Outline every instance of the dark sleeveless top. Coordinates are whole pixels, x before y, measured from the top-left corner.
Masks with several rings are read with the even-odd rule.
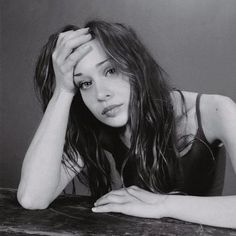
[[[198,125],[198,129],[191,148],[185,155],[181,157],[181,161],[184,177],[184,192],[190,195],[201,196],[208,196],[221,195],[222,193],[224,181],[225,163],[225,156],[220,149],[221,145],[221,141],[217,140],[210,144],[207,140],[204,133],[202,126],[200,108],[200,102],[201,94],[198,94],[196,101],[196,112]]]
[[[181,192],[188,195],[201,196],[208,196],[221,195],[222,193],[224,181],[225,161],[225,155],[220,155],[220,150],[221,142],[217,140],[210,144],[207,140],[203,131],[201,119],[200,106],[200,102],[201,94],[198,94],[196,100],[196,114],[197,118],[198,126],[197,132],[193,140],[191,148],[187,153],[180,158],[180,164],[182,172],[182,181]],[[121,140],[112,140],[112,143],[108,140],[104,142],[104,148],[109,151],[112,155],[115,161],[116,168],[120,174],[121,167],[124,159],[123,156],[127,153],[127,149]],[[136,184],[134,174],[132,174],[137,172],[135,168],[130,162],[128,170],[124,173],[124,177],[126,181],[126,186]]]

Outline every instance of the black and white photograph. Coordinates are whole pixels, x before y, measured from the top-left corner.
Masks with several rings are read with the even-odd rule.
[[[236,236],[236,0],[0,0],[0,236],[46,235],[50,236],[99,235],[138,235],[185,236],[202,235]]]

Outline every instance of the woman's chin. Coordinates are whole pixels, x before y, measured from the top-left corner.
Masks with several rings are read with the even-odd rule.
[[[124,117],[117,117],[115,118],[110,118],[102,121],[102,123],[103,123],[108,126],[116,128],[120,128],[125,126],[127,124],[128,120],[128,118]]]

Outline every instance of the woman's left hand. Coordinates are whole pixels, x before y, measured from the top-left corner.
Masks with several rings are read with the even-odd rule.
[[[168,195],[157,194],[155,193],[149,192],[140,188],[136,186],[131,186],[131,187],[119,189],[120,190],[114,190],[108,193],[100,198],[94,203],[94,207],[92,209],[93,212],[116,212],[139,217],[156,218],[160,218],[165,216],[164,212],[165,212],[165,201]]]

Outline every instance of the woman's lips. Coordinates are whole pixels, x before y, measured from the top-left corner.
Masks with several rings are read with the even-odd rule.
[[[107,107],[104,108],[102,112],[102,115],[104,115],[108,117],[112,117],[116,116],[117,113],[120,109],[123,104],[117,104],[115,105],[111,105]]]

